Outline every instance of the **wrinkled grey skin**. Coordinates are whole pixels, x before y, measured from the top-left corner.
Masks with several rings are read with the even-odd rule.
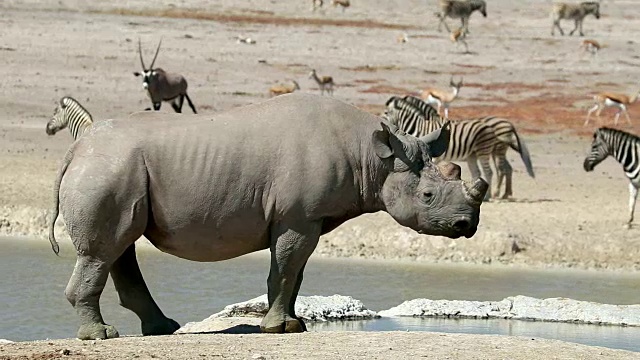
[[[271,267],[268,279],[269,311],[260,325],[263,332],[298,332],[306,330],[304,324],[295,314],[294,307],[306,262],[318,243],[319,237],[348,220],[364,213],[386,211],[400,223],[422,233],[454,237],[474,235],[478,224],[481,201],[488,187],[480,178],[468,188],[460,179],[458,166],[448,163],[437,168],[430,159],[446,150],[449,130],[439,130],[420,140],[396,133],[376,117],[337,100],[309,94],[292,94],[215,115],[184,115],[142,112],[121,120],[108,120],[97,124],[71,147],[63,162],[55,188],[54,220],[50,225],[50,240],[57,253],[53,229],[59,206],[79,257],[65,293],[80,318],[81,324],[77,336],[81,339],[100,339],[118,337],[115,327],[105,324],[99,309],[99,298],[110,273],[122,304],[140,317],[143,335],[170,334],[179,328],[179,324],[165,316],[149,294],[136,260],[134,242],[143,235],[160,250],[187,259],[197,261],[220,261],[263,249],[271,250]]]

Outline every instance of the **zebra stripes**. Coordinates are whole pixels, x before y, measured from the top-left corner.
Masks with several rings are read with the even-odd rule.
[[[615,158],[623,167],[625,174],[630,181],[629,188],[629,219],[626,226],[630,227],[634,217],[634,212],[638,191],[640,187],[640,137],[620,130],[605,127],[601,127],[594,132],[590,152],[585,159],[583,166],[585,171],[590,172],[601,162],[609,156]]]
[[[568,34],[571,35],[579,28],[579,32],[580,36],[584,36],[582,26],[585,17],[590,14],[593,14],[596,19],[600,19],[600,3],[592,1],[590,2],[582,2],[578,4],[556,3],[553,5],[551,15],[553,21],[551,35],[554,35],[555,29],[557,27],[562,35],[565,35],[559,23],[561,19],[574,20],[575,26],[573,30]]]
[[[75,141],[92,125],[93,121],[92,117],[88,111],[77,101],[73,98],[68,96],[62,98],[55,109],[52,117],[46,126],[46,133],[49,135],[53,135],[57,132],[67,127]]]
[[[498,196],[504,180],[505,190],[501,197],[506,198],[512,196],[512,176],[513,170],[506,157],[507,152],[510,147],[519,153],[530,177],[535,177],[529,153],[525,143],[519,136],[512,123],[505,119],[491,116],[472,119],[452,121],[452,132],[458,122],[465,124],[476,122],[490,128],[493,134],[491,155],[497,174],[497,181],[494,196]],[[397,121],[401,119],[402,126],[398,126],[411,135],[423,134],[431,129],[427,123],[437,123],[442,121],[434,108],[417,97],[405,96],[404,98],[392,97],[386,103],[387,108],[386,117],[391,121]],[[457,142],[453,147],[470,147],[479,146],[481,153],[476,156],[484,169],[489,167],[489,171],[485,172],[485,176],[491,176],[490,168],[488,162],[484,157],[484,147],[489,145],[483,143],[479,145],[470,143],[468,138],[465,143],[459,133],[457,139],[452,136],[451,143]],[[477,165],[473,156],[469,160],[463,157],[464,150],[451,148],[451,159],[467,161],[473,176],[479,176]],[[480,140],[488,142],[487,137],[483,136]]]
[[[483,0],[440,0],[440,4],[441,12],[435,14],[440,20],[438,26],[438,31],[440,31],[443,23],[448,32],[452,32],[445,21],[445,17],[454,18],[461,18],[461,27],[465,34],[469,33],[468,26],[469,18],[474,11],[479,11],[485,17],[487,17],[486,6],[486,2]]]

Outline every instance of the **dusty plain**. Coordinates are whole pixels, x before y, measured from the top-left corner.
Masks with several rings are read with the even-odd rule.
[[[497,115],[511,119],[529,148],[536,173],[535,179],[528,177],[516,152],[508,152],[514,170],[514,198],[508,201],[491,201],[482,206],[481,226],[474,238],[453,240],[419,235],[396,224],[386,214],[363,215],[323,237],[314,256],[496,264],[543,267],[571,267],[611,271],[640,271],[640,225],[627,229],[628,183],[619,164],[609,158],[589,174],[581,168],[594,128],[613,125],[613,110],[604,110],[602,117],[582,126],[593,94],[599,91],[633,92],[639,90],[640,58],[637,33],[640,28],[640,14],[628,10],[633,1],[603,1],[601,19],[587,18],[584,24],[585,35],[607,45],[596,57],[578,50],[582,37],[550,36],[549,2],[496,0],[489,2],[487,19],[476,13],[472,16],[468,41],[471,52],[466,54],[449,41],[446,33],[437,31],[437,1],[356,0],[345,12],[330,6],[311,12],[311,1],[223,0],[211,2],[196,0],[159,1],[117,0],[108,2],[7,0],[0,3],[0,228],[1,234],[41,236],[44,244],[53,180],[59,163],[72,138],[66,130],[50,137],[43,131],[57,100],[66,95],[76,97],[97,120],[124,116],[151,105],[133,72],[140,70],[136,41],[141,38],[147,64],[160,37],[164,39],[156,65],[183,74],[189,82],[189,93],[200,113],[209,114],[268,99],[268,87],[295,78],[304,92],[320,93],[308,74],[312,68],[336,79],[335,97],[373,113],[380,113],[388,96],[414,93],[429,86],[446,87],[450,76],[465,78],[460,97],[451,107],[451,118]],[[309,334],[287,336],[239,335],[188,335],[142,339],[128,338],[89,345],[69,340],[0,345],[0,358],[48,359],[64,348],[72,349],[69,358],[122,359],[123,352],[134,351],[137,358],[200,358],[202,354],[231,358],[250,358],[258,352],[268,358],[289,358],[304,352],[303,358],[360,358],[419,357],[466,359],[527,359],[552,353],[559,358],[637,358],[634,354],[539,339],[487,336],[399,333],[357,333]],[[630,105],[631,126],[622,118],[617,128],[640,134],[640,105]],[[255,45],[237,43],[237,35],[254,38]],[[405,32],[410,41],[400,44],[395,39]],[[198,344],[198,350],[187,350],[190,344]],[[165,102],[161,111],[173,111]],[[565,31],[573,25],[563,21]],[[463,176],[470,174],[463,163]]]

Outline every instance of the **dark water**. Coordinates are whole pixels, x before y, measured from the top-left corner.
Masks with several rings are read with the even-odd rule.
[[[526,270],[503,267],[494,267],[319,259],[314,258],[307,265],[301,295],[348,295],[360,300],[369,308],[377,311],[390,308],[408,300],[417,298],[489,301],[516,295],[525,295],[539,298],[560,297],[611,304],[636,304],[640,302],[640,274],[558,270]],[[77,329],[77,316],[63,293],[75,263],[75,253],[69,243],[61,244],[61,257],[55,257],[47,242],[24,239],[0,238],[0,337],[14,341],[25,340],[74,337]],[[198,263],[180,259],[142,246],[137,252],[141,268],[153,296],[165,313],[182,324],[192,321],[199,321],[222,309],[226,305],[247,300],[266,293],[266,279],[268,272],[268,254],[264,252],[217,263]],[[588,344],[640,351],[640,328],[497,320],[468,320],[403,318],[352,322],[321,323],[313,326],[313,330],[405,330],[517,335],[551,338]],[[100,299],[104,318],[123,334],[139,334],[139,323],[134,314],[120,307],[111,281]]]

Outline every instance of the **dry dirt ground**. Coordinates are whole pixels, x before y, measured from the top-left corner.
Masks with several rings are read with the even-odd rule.
[[[5,0],[0,3],[0,224],[1,233],[43,235],[56,168],[72,139],[67,131],[48,138],[43,129],[58,99],[67,94],[77,98],[98,120],[123,116],[150,106],[139,79],[131,73],[140,70],[136,41],[141,38],[147,65],[160,38],[164,39],[156,65],[182,74],[189,80],[189,93],[200,113],[208,114],[268,99],[268,87],[294,78],[305,92],[320,92],[307,75],[312,68],[336,79],[335,97],[378,114],[389,96],[415,92],[430,86],[445,87],[451,75],[465,78],[460,98],[452,104],[451,118],[497,115],[508,117],[517,127],[531,153],[537,178],[529,178],[519,157],[511,151],[509,156],[514,169],[514,200],[484,203],[480,229],[474,238],[454,240],[418,235],[397,225],[384,213],[358,217],[322,239],[315,256],[334,256],[564,267],[640,271],[640,227],[624,228],[627,217],[627,182],[618,163],[609,158],[591,174],[581,168],[594,128],[612,124],[613,110],[604,111],[602,119],[583,127],[585,113],[595,91],[637,91],[640,68],[636,31],[640,28],[640,14],[626,10],[633,1],[604,1],[600,21],[590,17],[584,21],[585,35],[608,45],[595,58],[579,51],[580,37],[550,36],[549,2],[492,0],[486,18],[474,13],[468,40],[471,53],[465,54],[436,29],[436,0],[358,0],[345,12],[329,6],[312,13],[310,1],[223,0],[212,2],[197,0],[156,1],[116,0],[107,2]],[[407,357],[426,346],[423,354],[440,358],[527,358],[549,346],[558,357],[585,358],[600,352],[562,343],[512,338],[393,333],[387,334],[312,334],[267,338],[253,334],[251,342],[231,337],[129,339],[100,343],[98,358],[117,358],[108,348],[132,349],[139,342],[162,343],[145,355],[169,356],[180,342],[202,342],[202,349],[221,348],[210,353],[228,357],[247,357],[261,345],[285,357],[297,351],[300,341],[309,346],[308,358],[326,356],[349,342],[370,357],[386,358],[405,347]],[[5,347],[19,354],[39,353],[35,358],[49,358],[47,350],[70,346],[74,357],[83,345],[71,342],[50,346],[45,343]],[[629,107],[633,124],[619,123],[622,130],[640,134],[640,106]],[[384,352],[354,344],[358,341],[375,343],[376,339],[393,344]],[[258,43],[251,45],[235,42],[238,35],[253,37]],[[395,41],[403,32],[410,38],[405,44]],[[180,350],[186,359],[200,356],[196,353]],[[603,350],[603,358],[623,358]],[[359,357],[359,351],[341,357]],[[172,111],[167,103],[160,111]]]

